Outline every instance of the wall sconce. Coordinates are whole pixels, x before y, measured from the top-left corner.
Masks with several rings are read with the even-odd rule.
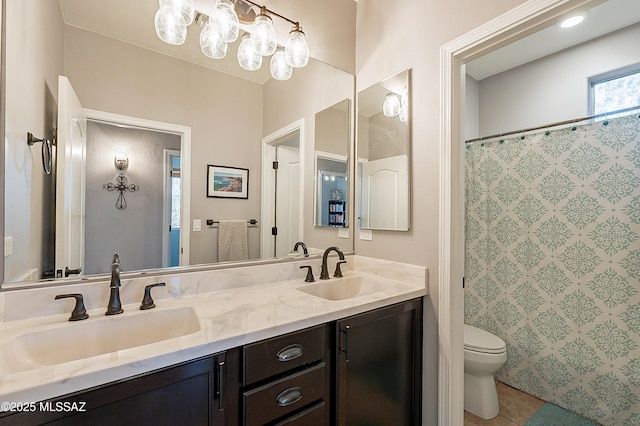
[[[125,152],[120,151],[115,155],[114,160],[114,164],[117,170],[123,172],[127,170],[129,163],[128,157]]]
[[[126,209],[127,203],[123,193],[128,192],[134,192],[140,189],[139,185],[131,184],[127,184],[128,179],[124,172],[127,170],[129,163],[128,157],[125,152],[119,151],[114,158],[114,164],[116,169],[120,172],[116,178],[116,183],[108,183],[103,185],[103,189],[111,192],[114,191],[118,191],[119,193],[115,206],[120,210]]]

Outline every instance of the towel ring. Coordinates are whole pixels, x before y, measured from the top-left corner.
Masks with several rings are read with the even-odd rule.
[[[28,132],[27,135],[27,144],[32,147],[35,143],[42,142],[42,163],[45,174],[50,175],[52,170],[52,145],[56,144],[49,139],[41,139],[34,137],[32,133]]]

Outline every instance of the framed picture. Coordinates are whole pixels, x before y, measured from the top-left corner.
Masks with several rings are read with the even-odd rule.
[[[242,168],[213,165],[208,165],[207,174],[207,197],[228,198],[248,199],[249,170]]]

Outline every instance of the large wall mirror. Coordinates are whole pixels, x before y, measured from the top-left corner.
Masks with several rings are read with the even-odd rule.
[[[129,0],[100,1],[96,0],[5,0],[5,146],[4,289],[28,281],[64,279],[66,268],[70,279],[108,272],[113,251],[120,252],[123,273],[221,262],[217,229],[222,220],[247,220],[247,260],[274,259],[275,252],[262,250],[263,230],[279,224],[262,223],[264,200],[276,197],[262,192],[269,175],[263,164],[265,138],[299,122],[299,216],[298,236],[290,237],[320,251],[330,245],[338,245],[345,251],[353,251],[353,241],[333,228],[315,227],[315,152],[327,149],[315,146],[316,114],[353,101],[355,76],[312,58],[306,67],[294,70],[291,80],[279,81],[270,78],[268,57],[257,72],[241,70],[236,61],[237,42],[229,47],[225,60],[212,60],[201,54],[198,42],[199,28],[191,28],[184,46],[170,46],[157,39],[152,20],[158,7],[155,0],[140,1],[132,8]],[[42,139],[85,139],[86,148],[77,156],[72,148],[26,143],[27,131]],[[72,213],[66,226],[55,209],[64,183],[67,198],[81,206],[82,222]],[[229,177],[242,180],[238,196],[222,196],[215,185]],[[339,152],[342,158],[350,158],[351,138],[348,131]],[[51,150],[52,170],[48,175],[41,164]],[[349,127],[354,118],[347,105],[345,118]],[[62,238],[72,241],[71,248],[59,248]],[[71,175],[79,170],[85,177],[76,183]],[[74,261],[73,249],[82,253],[82,260]],[[277,258],[293,256],[292,247]],[[77,98],[78,105],[70,107],[69,98]],[[118,165],[125,157],[128,164],[121,170]],[[350,168],[346,166],[344,179],[349,179]],[[68,120],[65,129],[59,122]]]
[[[405,70],[358,93],[357,166],[360,186],[358,208],[359,227],[363,229],[404,231],[408,231],[410,224],[410,173],[409,169],[411,149],[411,109],[410,70]]]

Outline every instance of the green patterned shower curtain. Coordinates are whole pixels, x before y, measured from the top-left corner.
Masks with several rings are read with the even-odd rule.
[[[502,338],[507,344],[508,361],[496,376],[498,380],[605,425],[640,425],[640,114],[530,135],[467,145],[465,157],[465,278],[465,322],[487,330]]]

